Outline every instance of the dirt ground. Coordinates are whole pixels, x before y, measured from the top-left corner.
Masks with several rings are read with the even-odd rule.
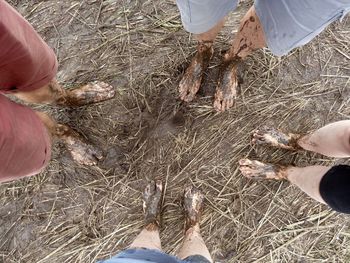
[[[246,60],[242,72],[243,81],[235,107],[228,112],[217,114],[212,107],[215,82],[221,55],[228,48],[240,18],[252,3],[245,1],[230,17],[216,44],[215,57],[201,92],[192,103],[184,104],[178,98],[177,86],[184,70],[195,50],[195,42],[182,28],[178,11],[173,0],[143,0],[23,1],[10,1],[30,22],[56,52],[60,65],[57,79],[68,88],[98,79],[113,84],[118,92],[114,99],[105,103],[76,109],[34,106],[39,109],[49,111],[57,119],[72,126],[93,143],[101,147],[107,157],[96,167],[90,168],[76,165],[59,142],[54,145],[52,161],[47,169],[40,175],[0,185],[0,262],[91,262],[111,256],[128,245],[137,234],[142,224],[141,193],[147,179],[160,178],[166,183],[165,204],[161,235],[165,252],[175,252],[181,243],[183,231],[181,200],[184,185],[189,183],[200,187],[206,195],[206,207],[202,222],[203,235],[216,262],[350,262],[350,226],[348,217],[334,212],[327,207],[314,201],[288,182],[251,181],[242,177],[237,168],[237,161],[246,156],[263,160],[297,165],[347,163],[347,160],[337,160],[306,152],[295,153],[259,147],[254,149],[250,144],[250,134],[256,127],[267,124],[292,132],[306,132],[333,121],[348,119],[350,114],[350,17],[332,25],[311,43],[281,58],[274,57],[268,50],[260,50]]]

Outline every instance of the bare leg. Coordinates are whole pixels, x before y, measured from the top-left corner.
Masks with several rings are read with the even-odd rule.
[[[329,124],[309,134],[302,137],[298,140],[298,145],[304,149],[322,154],[327,156],[334,157],[342,158],[350,156],[350,120],[343,120],[345,121],[340,121]]]
[[[331,167],[321,166],[310,166],[301,168],[299,167],[287,166],[283,166],[271,164],[266,164],[258,161],[254,161],[247,159],[243,159],[239,161],[240,170],[245,177],[250,178],[271,179],[280,180],[284,179],[289,181],[293,184],[297,186],[304,192],[318,202],[325,203],[319,192],[320,183],[322,178],[327,172]]]
[[[99,102],[113,98],[115,94],[114,88],[105,83],[101,82],[93,82],[79,88],[71,90],[66,90],[54,79],[47,85],[41,88],[32,91],[24,92],[18,92],[14,93],[15,96],[25,101],[33,103],[47,103],[60,105],[65,106],[80,106],[94,103]]]
[[[271,146],[293,150],[302,149],[319,153],[328,156],[341,158],[350,156],[350,123],[349,119],[344,121],[334,122],[304,136],[297,134],[286,134],[273,128],[263,127],[254,131],[252,142],[254,144],[265,144]]]
[[[136,238],[130,246],[130,248],[145,248],[152,249],[161,250],[161,242],[159,234],[159,228],[155,225],[153,229],[150,225],[149,228],[144,228]]]
[[[98,160],[102,158],[102,152],[86,142],[80,135],[68,126],[61,124],[59,124],[48,115],[42,112],[36,112],[36,113],[42,121],[48,130],[51,138],[56,137],[62,140],[65,144],[73,159],[78,163],[86,165],[96,165]]]
[[[145,226],[139,235],[138,235],[130,246],[130,248],[144,248],[161,250],[161,243],[159,235],[159,223],[160,209],[162,193],[162,185],[161,181],[152,182],[148,184],[144,192],[144,204],[145,222]]]
[[[206,32],[201,34],[198,34],[194,35],[194,36],[198,42],[213,42],[223,27],[225,22],[225,18],[224,18],[216,24],[213,28]]]
[[[332,167],[320,166],[309,166],[307,167],[289,167],[287,171],[287,179],[292,183],[299,187],[300,189],[318,202],[325,203],[325,202],[321,196],[319,191],[320,183],[322,178],[328,171]]]
[[[211,262],[213,262],[209,250],[208,250],[200,233],[200,228],[199,224],[202,207],[203,200],[203,196],[199,190],[192,187],[187,187],[185,191],[184,201],[186,213],[186,220],[185,231],[186,229],[184,240],[182,245],[180,249],[177,254],[178,258],[184,259],[190,256],[199,255],[203,256]]]
[[[240,24],[239,30],[237,34],[229,51],[225,55],[225,60],[233,60],[237,58],[237,57],[243,59],[245,58],[257,49],[261,48],[266,47],[265,37],[262,26],[258,17],[255,11],[255,7],[253,5],[248,11],[241,21]]]
[[[194,35],[198,42],[197,51],[195,56],[192,60],[183,77],[179,85],[180,96],[181,100],[188,102],[193,100],[200,87],[202,81],[203,75],[205,72],[213,55],[213,43],[217,35],[223,27],[224,23],[224,19],[214,27],[210,30],[202,34]]]
[[[240,23],[240,27],[238,32],[229,51],[225,55],[224,60],[222,63],[215,96],[214,107],[217,111],[224,111],[232,107],[237,93],[238,82],[237,77],[237,64],[243,59],[249,55],[255,50],[266,46],[265,38],[262,26],[258,17],[255,12],[255,8],[251,7]]]

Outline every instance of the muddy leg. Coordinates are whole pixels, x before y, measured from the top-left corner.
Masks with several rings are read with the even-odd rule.
[[[96,165],[99,159],[103,157],[101,151],[88,143],[76,132],[67,125],[59,124],[53,119],[48,115],[42,112],[35,112],[43,122],[50,134],[51,138],[56,137],[62,140],[70,153],[72,157],[77,163],[85,165]]]
[[[186,187],[184,197],[184,202],[186,217],[185,231],[185,235],[183,243],[180,249],[177,254],[178,258],[184,259],[191,256],[201,256],[207,259],[211,262],[213,262],[209,250],[208,250],[200,233],[200,221],[201,213],[203,202],[203,196],[201,192],[197,189],[193,187]]]
[[[331,157],[345,158],[350,156],[350,120],[343,120],[345,121],[340,121],[329,124],[311,133],[302,137],[298,141],[298,145],[306,150],[311,151],[325,155]]]
[[[159,235],[159,225],[160,209],[162,193],[162,181],[157,181],[152,183],[148,184],[144,192],[143,198],[144,202],[143,206],[145,215],[145,226],[139,235],[138,235],[130,246],[130,248],[141,248],[156,249],[161,250],[161,243]]]
[[[242,59],[249,55],[255,50],[266,46],[266,44],[263,29],[259,19],[255,12],[255,8],[251,7],[240,23],[240,27],[238,32],[229,51],[225,55],[221,67],[215,96],[214,107],[217,111],[224,111],[233,106],[237,91],[238,84],[237,75],[237,64],[241,62]]]
[[[198,41],[197,52],[186,71],[179,85],[180,99],[187,102],[192,101],[200,88],[203,76],[206,70],[213,55],[213,43],[217,35],[223,26],[224,24],[224,19],[213,28],[207,32],[200,34],[194,36]]]
[[[322,203],[326,203],[321,196],[319,190],[320,183],[322,178],[327,172],[331,167],[319,166],[298,167],[288,166],[283,166],[271,164],[267,164],[257,161],[246,159],[239,160],[240,170],[245,177],[253,179],[271,179],[280,180],[284,179],[289,181],[300,188],[304,192],[311,197],[317,201]]]
[[[115,94],[115,91],[113,87],[105,83],[96,81],[88,84],[79,88],[71,90],[66,90],[54,79],[47,85],[41,88],[32,91],[24,92],[19,92],[13,93],[15,96],[25,101],[33,103],[44,103],[55,104],[63,106],[80,106],[99,102],[107,100],[113,98]]]
[[[253,6],[248,11],[241,21],[240,24],[239,30],[237,34],[234,39],[233,43],[229,51],[225,55],[225,60],[232,60],[238,57],[243,59],[249,55],[257,49],[261,48],[266,47],[265,37],[262,26],[258,17]]]

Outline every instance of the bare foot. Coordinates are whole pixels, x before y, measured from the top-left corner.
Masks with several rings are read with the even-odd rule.
[[[235,99],[237,95],[238,80],[237,73],[237,64],[240,60],[235,60],[231,61],[223,62],[219,75],[219,77],[215,95],[214,108],[218,111],[222,112],[231,108],[234,104]]]
[[[79,134],[69,127],[65,125],[57,124],[56,131],[55,135],[59,138],[63,140],[74,161],[80,164],[91,166],[97,164],[98,160],[102,159],[103,156],[101,151],[97,148],[86,142]]]
[[[111,99],[115,96],[115,92],[114,88],[110,85],[100,81],[96,81],[78,88],[71,90],[67,90],[64,96],[61,97],[57,102],[58,105],[71,106],[81,106],[95,103],[100,102]]]
[[[266,164],[255,160],[243,159],[242,158],[239,162],[240,167],[239,168],[241,172],[245,177],[255,179],[269,179],[280,180],[287,179],[286,167],[284,166],[270,164]]]
[[[190,228],[194,226],[199,223],[201,215],[203,202],[204,197],[200,190],[192,186],[188,186],[185,190],[184,195],[184,205],[186,216],[186,226],[185,224],[186,231]]]
[[[144,191],[143,198],[143,206],[145,217],[145,221],[146,225],[155,224],[153,225],[159,226],[160,216],[160,211],[162,192],[162,182],[159,180],[155,181],[151,181],[146,187]]]
[[[253,144],[263,144],[275,147],[291,150],[297,150],[301,148],[298,144],[297,142],[301,135],[295,134],[288,134],[288,135],[276,129],[265,126],[261,127],[263,128],[258,129],[253,132],[252,141]]]
[[[212,57],[214,52],[213,47],[213,42],[203,42],[198,44],[196,56],[192,60],[183,77],[179,85],[180,98],[184,101],[189,102],[193,100],[201,85],[202,80],[204,73],[206,70]]]

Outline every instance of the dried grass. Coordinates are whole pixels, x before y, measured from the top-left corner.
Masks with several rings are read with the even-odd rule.
[[[18,8],[57,52],[60,65],[58,79],[68,87],[96,79],[105,80],[116,86],[119,94],[110,102],[78,109],[38,108],[51,112],[58,120],[68,123],[108,153],[110,164],[104,164],[97,168],[80,167],[74,164],[59,144],[55,147],[51,164],[42,175],[0,185],[0,258],[5,262],[92,262],[111,255],[128,245],[139,231],[142,221],[140,192],[146,179],[161,178],[166,182],[162,236],[164,250],[174,253],[182,241],[181,195],[184,185],[188,183],[201,187],[206,196],[206,207],[202,225],[203,235],[215,259],[220,262],[350,262],[349,244],[350,232],[347,218],[312,200],[295,187],[285,182],[250,181],[242,177],[237,168],[237,160],[246,156],[268,161],[300,165],[346,163],[346,160],[334,160],[310,153],[293,153],[272,149],[252,148],[249,142],[250,132],[260,125],[268,124],[293,132],[304,132],[320,127],[329,122],[349,118],[350,111],[349,18],[332,26],[310,44],[282,58],[276,58],[267,50],[258,51],[245,62],[244,81],[235,108],[223,114],[216,114],[212,108],[212,94],[221,53],[229,47],[229,40],[240,18],[251,3],[246,2],[231,16],[223,33],[219,36],[216,47],[216,56],[204,86],[207,92],[186,106],[178,100],[177,85],[184,69],[195,49],[195,44],[182,29],[175,3],[169,0],[143,1],[110,0],[105,1],[15,1]],[[184,111],[183,126],[174,125],[172,121],[177,110]]]

